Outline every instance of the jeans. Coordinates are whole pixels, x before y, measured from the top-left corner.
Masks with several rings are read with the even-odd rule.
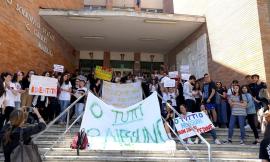
[[[83,103],[77,103],[75,106],[75,112],[76,118],[83,113],[83,111],[85,104]],[[82,120],[80,119],[77,121],[79,122]]]
[[[231,115],[230,120],[229,126],[228,139],[230,139],[231,141],[233,134],[233,132],[235,125],[236,120],[238,119],[239,124],[240,128],[240,134],[241,140],[244,140],[245,136],[245,122],[246,116],[239,116]]]
[[[218,118],[217,116],[218,122],[219,124],[224,125],[228,122],[227,117],[227,105],[225,101],[222,101],[216,105],[217,107],[217,112]]]
[[[61,113],[69,106],[70,102],[69,100],[59,100],[60,103]],[[65,122],[66,121],[66,117],[67,115],[65,112],[65,114],[61,116],[60,121],[61,122]]]
[[[21,106],[21,102],[19,101],[15,101],[15,109],[19,109]]]

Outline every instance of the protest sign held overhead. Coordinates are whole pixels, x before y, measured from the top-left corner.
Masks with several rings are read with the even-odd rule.
[[[53,67],[53,71],[55,72],[59,72],[63,73],[64,71],[64,66],[62,65],[54,64]]]
[[[165,150],[175,150],[175,143],[167,142],[168,138],[166,133],[164,127],[160,114],[159,102],[158,101],[157,94],[156,92],[144,100],[132,106],[125,108],[120,108],[120,109],[110,105],[108,105],[98,98],[91,93],[88,94],[86,106],[85,111],[80,129],[85,129],[90,143],[89,149],[104,150],[146,150],[150,149]]]
[[[57,86],[58,80],[54,78],[47,77],[41,76],[32,75],[31,78],[31,80],[29,88],[29,94],[32,95],[50,96],[55,97],[57,96]]]
[[[193,113],[187,116],[186,116],[185,120],[199,133],[204,133],[214,129],[214,126],[207,115],[206,114],[202,112],[197,112],[199,113]],[[185,139],[193,136],[197,134],[189,127],[187,123],[183,121],[180,117],[177,118],[175,118],[174,121],[176,128],[180,138]]]
[[[103,80],[107,81],[111,81],[112,77],[112,69],[99,66],[96,66],[95,73],[95,77],[100,79]]]
[[[164,83],[164,87],[169,87],[167,88],[171,87],[175,87],[176,85],[176,81],[173,79],[167,79],[169,80],[165,80]]]
[[[178,71],[171,71],[173,72],[169,72],[169,78],[175,79],[173,78],[178,78],[179,74]]]
[[[102,98],[105,103],[118,107],[127,107],[135,104],[143,100],[143,94],[141,86],[141,82],[130,83],[124,84],[118,84],[109,82],[105,82],[103,83],[102,94]]]

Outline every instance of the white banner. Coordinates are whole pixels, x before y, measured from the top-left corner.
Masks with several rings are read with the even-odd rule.
[[[116,107],[120,107],[122,108],[130,106],[142,101],[143,97],[142,93],[141,82],[139,82],[123,84],[112,83],[104,81],[103,83],[102,94],[102,100],[106,103],[110,105],[112,105]]]
[[[185,118],[187,122],[191,124],[195,130],[197,130],[198,133],[204,133],[209,131],[215,128],[214,126],[206,114],[202,112],[197,112],[199,113],[193,113],[189,115]],[[180,138],[184,139],[196,135],[194,131],[179,117],[174,120],[175,124],[177,130],[179,135],[180,135]]]
[[[154,93],[146,99],[134,105],[127,108],[116,108],[110,105],[108,105],[98,98],[91,93],[89,93],[87,99],[85,110],[80,130],[85,129],[88,137],[89,145],[89,149],[100,150],[169,150],[175,150],[176,146],[174,141],[169,141],[161,118],[159,104],[157,96],[157,93]]]
[[[31,80],[29,88],[29,94],[32,95],[50,96],[56,97],[57,95],[57,86],[58,80],[54,78],[47,77],[41,76],[32,75],[31,78]]]

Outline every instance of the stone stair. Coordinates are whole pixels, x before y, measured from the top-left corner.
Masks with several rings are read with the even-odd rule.
[[[75,133],[79,130],[79,126],[74,126],[54,148],[47,155],[44,161],[53,162],[64,162],[78,161],[76,162],[85,161],[97,162],[112,161],[130,161],[165,162],[194,161],[181,144],[177,144],[177,151],[133,151],[116,151],[86,150],[80,151],[80,156],[76,156],[76,151],[69,148],[71,142],[73,138]],[[212,150],[212,157],[214,162],[239,161],[243,162],[246,161],[258,161],[259,147],[258,145],[252,145],[254,138],[253,134],[251,130],[246,130],[246,145],[240,145],[239,140],[240,134],[239,129],[235,129],[234,134],[233,140],[233,144],[229,145],[227,144],[219,145],[211,144]],[[37,139],[36,143],[39,147],[40,153],[43,155],[58,138],[65,129],[65,127],[55,125],[41,136],[41,137]],[[198,161],[208,161],[208,155],[207,148],[205,144],[195,144],[193,145],[188,145],[189,149],[190,149],[192,154],[196,157]],[[226,140],[228,129],[216,128],[218,138],[221,140]],[[205,137],[208,142],[212,143],[211,136],[208,133]],[[3,154],[0,154],[0,161],[4,161]]]

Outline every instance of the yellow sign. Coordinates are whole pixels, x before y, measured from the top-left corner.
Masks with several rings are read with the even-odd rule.
[[[110,81],[112,80],[112,70],[109,68],[102,67],[100,66],[96,66],[95,73],[95,77],[103,80]]]

